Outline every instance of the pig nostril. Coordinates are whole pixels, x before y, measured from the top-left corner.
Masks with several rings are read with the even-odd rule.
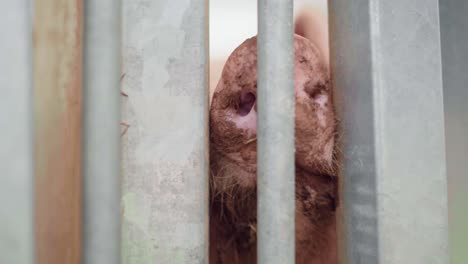
[[[253,93],[249,92],[245,93],[242,93],[240,96],[238,112],[240,116],[245,116],[250,113],[255,103],[256,99],[255,95]]]

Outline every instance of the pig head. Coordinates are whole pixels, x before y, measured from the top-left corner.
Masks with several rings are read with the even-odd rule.
[[[210,263],[232,264],[237,263],[247,264],[256,262],[256,198],[257,148],[256,142],[257,132],[257,40],[254,36],[241,44],[228,58],[213,96],[210,112],[210,252]],[[337,168],[335,142],[336,132],[336,122],[332,102],[332,93],[327,66],[317,48],[308,40],[298,35],[294,35],[294,87],[283,87],[295,90],[295,129],[296,213],[295,217],[296,231],[296,263],[317,263],[328,264],[337,263],[335,213],[337,206]]]

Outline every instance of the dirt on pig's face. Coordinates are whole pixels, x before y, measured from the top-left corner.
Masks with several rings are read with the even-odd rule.
[[[211,200],[221,205],[222,215],[226,215],[235,221],[241,219],[245,223],[254,223],[256,218],[256,183],[257,161],[256,139],[257,135],[257,109],[256,105],[257,89],[257,42],[255,37],[245,41],[231,55],[226,63],[221,77],[213,96],[210,112],[210,122]],[[301,181],[301,185],[316,187],[334,178],[336,167],[334,155],[335,119],[332,103],[332,97],[328,72],[321,59],[318,51],[309,40],[296,35],[294,39],[294,52],[295,125],[296,171],[296,184]],[[296,193],[302,192],[296,186]],[[329,193],[334,187],[327,187]],[[297,193],[296,200],[302,196]],[[293,87],[283,87],[288,90]]]

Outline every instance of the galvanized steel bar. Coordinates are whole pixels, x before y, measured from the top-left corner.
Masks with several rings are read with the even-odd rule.
[[[371,0],[330,0],[331,52],[332,70],[339,116],[343,130],[342,143],[344,167],[341,177],[344,200],[343,225],[346,245],[343,249],[342,259],[343,263],[448,263],[446,166],[445,159],[444,124],[438,4],[436,0]]]
[[[468,133],[468,41],[468,1],[439,1],[440,7],[441,34],[443,72],[446,134],[447,166],[449,199],[450,247],[452,263],[465,263],[468,259],[468,252],[466,248],[468,241],[468,230],[467,226],[468,220],[468,195],[467,191],[468,185],[468,141],[466,137]]]
[[[294,232],[295,199],[294,130],[294,91],[293,73],[294,69],[293,60],[293,0],[258,0],[258,112],[259,116],[258,125],[258,262],[272,264],[277,263],[286,264],[295,262],[295,236]]]
[[[123,244],[122,249],[123,263],[189,263],[200,264],[208,262],[208,103],[208,71],[207,33],[208,17],[206,0],[124,0],[124,14],[122,98],[123,110],[122,125],[128,129],[122,134],[123,152],[123,193],[122,197],[123,213]]]
[[[33,101],[32,78],[32,51],[32,35],[30,1],[24,0],[11,1],[7,0],[0,0],[0,87],[1,92],[0,101],[0,125],[2,132],[0,139],[0,200],[2,204],[0,208],[0,263],[34,264],[33,222],[34,221],[33,204],[33,112],[32,105]]]
[[[120,263],[120,158],[120,87],[121,27],[120,19],[121,15],[121,8],[120,1],[114,0],[101,0],[99,1],[85,1],[84,20],[84,123],[83,169],[84,173],[84,242],[83,246],[84,252],[83,261],[87,264],[116,264]]]

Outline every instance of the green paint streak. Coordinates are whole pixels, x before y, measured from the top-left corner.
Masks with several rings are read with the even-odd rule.
[[[155,246],[151,239],[150,233],[148,232],[149,210],[144,206],[150,203],[146,200],[144,196],[129,192],[124,195],[122,199],[122,202],[124,210],[122,225],[122,264],[154,264],[159,262],[156,259],[156,255]]]
[[[185,252],[181,249],[177,249],[175,252],[175,256],[174,263],[176,264],[180,264],[178,263],[182,264],[186,263],[185,260]]]
[[[136,235],[131,236],[131,224],[124,220],[122,224],[122,264],[155,264],[159,262],[156,259],[154,247],[149,239],[144,234]]]
[[[132,192],[129,192],[124,195],[122,199],[122,203],[124,208],[124,213],[123,218],[137,227],[143,232],[147,233],[148,229],[148,224],[150,216],[150,202],[142,195],[137,194]]]

